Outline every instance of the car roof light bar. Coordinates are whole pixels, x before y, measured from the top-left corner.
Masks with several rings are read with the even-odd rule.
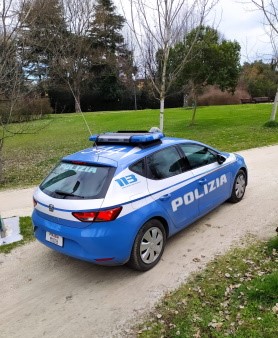
[[[155,132],[135,131],[119,131],[121,132],[110,133],[98,134],[90,136],[89,140],[94,142],[103,144],[106,143],[117,143],[136,144],[140,144],[154,142],[154,141],[161,140],[164,136],[165,135],[161,132]]]

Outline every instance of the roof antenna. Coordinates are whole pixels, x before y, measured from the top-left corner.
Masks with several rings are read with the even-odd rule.
[[[88,124],[84,115],[84,114],[81,109],[79,102],[77,102],[77,106],[79,111],[82,115],[84,122],[89,132],[90,137],[92,134],[92,133]]]
[[[92,136],[92,133],[90,128],[88,124],[84,114],[81,108],[79,100],[77,100],[76,95],[75,95],[71,86],[70,83],[68,83],[69,87],[74,98],[75,102],[77,106],[78,111],[80,112],[83,118],[85,124],[89,132],[89,136]],[[97,147],[96,141],[94,141],[93,146],[96,146]]]
[[[79,100],[77,100],[77,98],[72,88],[72,87],[68,81],[68,83],[69,87],[74,98],[75,102],[76,105],[78,110],[82,115],[84,122],[89,132],[90,137],[92,134],[92,133],[88,124],[85,117],[83,112],[82,112]]]

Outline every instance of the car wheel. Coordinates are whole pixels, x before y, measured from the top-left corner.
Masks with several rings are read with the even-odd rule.
[[[140,271],[146,271],[154,267],[159,261],[163,253],[166,241],[166,234],[165,229],[161,222],[155,219],[152,219],[144,224],[143,226],[139,231],[135,239],[130,259],[128,265],[133,268]]]
[[[239,171],[236,176],[235,179],[233,186],[232,193],[230,198],[229,201],[233,203],[237,203],[237,202],[241,201],[245,193],[246,185],[246,174],[243,170],[239,170]]]

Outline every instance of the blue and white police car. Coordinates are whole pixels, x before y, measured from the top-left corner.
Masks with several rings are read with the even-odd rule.
[[[128,263],[132,267],[141,271],[149,270],[158,263],[163,253],[167,238],[173,235],[227,200],[236,203],[243,198],[247,182],[247,168],[243,158],[239,154],[221,152],[209,146],[196,141],[166,137],[161,132],[121,131],[114,133],[107,133],[91,136],[92,147],[63,158],[36,190],[34,196],[34,209],[32,217],[35,236],[40,242],[61,253],[80,259],[104,265],[115,265]]]

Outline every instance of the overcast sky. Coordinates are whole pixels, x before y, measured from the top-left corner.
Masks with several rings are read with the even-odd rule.
[[[265,30],[263,23],[263,16],[258,10],[254,10],[255,7],[244,5],[238,0],[220,0],[215,11],[216,23],[219,23],[218,30],[223,34],[226,39],[239,41],[241,48],[241,57],[242,61],[247,61],[251,62],[257,59],[263,59],[267,61],[271,60],[272,48]]]
[[[261,13],[253,8],[255,7],[242,4],[241,0],[219,0],[218,5],[212,10],[210,21],[206,23],[212,25],[229,40],[235,40],[239,42],[241,46],[241,62],[251,62],[255,60],[262,59],[268,63],[271,59],[272,49],[267,35],[264,29],[263,22],[263,17]],[[114,0],[115,5],[120,9],[120,0]],[[123,5],[128,0],[122,0]]]

